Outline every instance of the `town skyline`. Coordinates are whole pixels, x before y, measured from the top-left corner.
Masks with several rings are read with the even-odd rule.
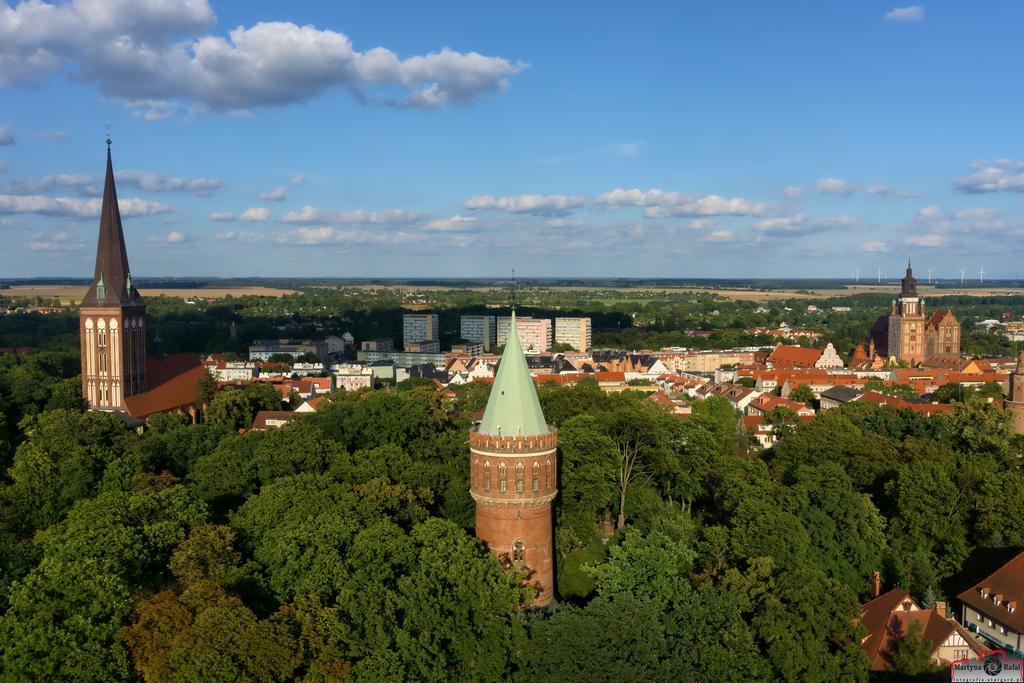
[[[295,6],[286,10],[219,2],[111,5],[110,16],[97,16],[87,3],[3,6],[0,89],[8,105],[0,116],[0,233],[9,247],[0,254],[0,268],[6,277],[87,277],[92,269],[108,121],[128,245],[138,276],[493,277],[496,261],[514,247],[521,277],[823,277],[873,282],[880,267],[891,282],[910,255],[919,274],[955,281],[965,266],[967,279],[1017,280],[1024,215],[1024,155],[1014,115],[1023,101],[1013,74],[1013,29],[1024,15],[1020,5],[993,2],[982,11],[949,3],[757,7],[729,3],[710,8],[651,5],[636,15],[611,14],[612,6],[546,8],[539,27],[536,12],[407,8],[400,26],[388,21],[391,8]],[[73,22],[81,29],[73,39],[60,30]]]

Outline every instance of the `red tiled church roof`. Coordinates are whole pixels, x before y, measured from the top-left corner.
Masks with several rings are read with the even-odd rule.
[[[148,391],[125,398],[125,404],[131,416],[142,419],[157,413],[171,411],[194,403],[197,383],[205,376],[206,370],[198,355],[185,353],[164,356],[159,358],[146,357],[146,378]]]

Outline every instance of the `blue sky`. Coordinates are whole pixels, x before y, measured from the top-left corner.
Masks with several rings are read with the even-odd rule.
[[[208,2],[204,0],[40,0],[0,6],[0,170],[0,276],[91,275],[106,122],[112,125],[119,191],[132,269],[138,276],[501,276],[514,267],[524,276],[847,277],[854,268],[896,275],[907,257],[947,278],[984,269],[987,277],[1016,277],[1024,248],[1024,63],[1018,54],[1024,6],[1021,2],[746,2],[576,3]]]

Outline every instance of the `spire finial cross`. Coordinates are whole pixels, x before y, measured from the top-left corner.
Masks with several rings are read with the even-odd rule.
[[[511,307],[514,312],[515,309],[515,299],[516,287],[515,270],[516,269],[512,268],[512,275],[511,298]]]
[[[111,137],[111,124],[107,123],[105,126],[106,134],[106,139],[107,151],[110,152],[112,142]]]

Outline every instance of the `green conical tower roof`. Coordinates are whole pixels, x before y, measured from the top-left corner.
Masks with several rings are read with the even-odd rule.
[[[506,436],[539,436],[549,432],[537,395],[535,385],[522,350],[516,326],[515,312],[513,311],[505,347],[483,417],[479,427],[479,433]]]

